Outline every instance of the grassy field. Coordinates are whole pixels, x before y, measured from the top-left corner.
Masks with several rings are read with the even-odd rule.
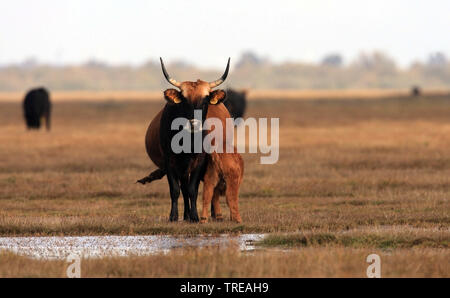
[[[280,99],[287,100],[315,100],[319,99],[334,100],[360,100],[390,98],[405,98],[411,96],[411,89],[357,89],[323,90],[319,89],[299,90],[272,90],[246,89],[248,99],[252,101]],[[51,99],[56,102],[79,101],[90,102],[95,101],[100,102],[115,100],[124,101],[161,101],[161,91],[51,91]],[[21,102],[26,92],[0,92],[0,102]],[[450,96],[450,91],[447,89],[426,89],[421,91],[424,96],[441,97],[446,96]]]
[[[203,224],[169,223],[170,201],[166,179],[143,186],[134,183],[155,168],[145,154],[144,136],[148,123],[162,106],[163,101],[61,101],[54,104],[52,132],[29,132],[25,129],[19,102],[0,102],[0,236],[177,234],[182,235],[232,233],[272,233],[261,245],[262,249],[252,254],[229,251],[194,250],[156,256],[83,261],[86,276],[365,276],[367,254],[378,251],[383,261],[383,276],[450,276],[449,262],[450,254],[450,97],[435,96],[414,99],[405,97],[365,100],[328,100],[306,101],[284,100],[251,100],[247,116],[280,118],[280,159],[276,165],[259,165],[259,155],[245,154],[245,173],[240,195],[240,208],[243,224],[236,224],[229,221]],[[0,276],[58,276],[64,273],[61,262],[51,261],[45,263],[3,253],[0,257]],[[209,266],[197,260],[209,255],[214,261]],[[238,269],[223,265],[230,262],[242,264]],[[187,265],[179,265],[184,254],[188,256]],[[152,264],[164,264],[166,268],[155,270]],[[222,198],[224,214],[228,217],[228,210]],[[30,261],[26,270],[20,265]],[[180,198],[180,218],[183,203]]]
[[[82,259],[81,264],[81,277],[225,277],[347,277],[354,277],[365,278],[368,264],[366,260],[367,255],[374,253],[380,254],[381,259],[381,277],[449,277],[449,254],[447,250],[429,249],[398,249],[391,251],[381,250],[319,247],[288,250],[267,250],[256,252],[241,252],[235,248],[221,249],[215,247],[199,249],[184,249],[176,250],[164,255],[155,255],[143,257],[121,257],[101,259]],[[66,271],[69,263],[62,261],[44,261],[25,258],[8,253],[0,254],[0,277],[66,277]]]

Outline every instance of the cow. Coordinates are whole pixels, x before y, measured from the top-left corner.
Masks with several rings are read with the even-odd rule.
[[[246,101],[247,91],[245,90],[241,91],[237,91],[232,89],[227,89],[226,92],[227,94],[226,99],[224,102],[225,107],[227,108],[232,118],[236,119],[237,118],[241,118],[244,116],[246,109],[246,105],[247,105]]]
[[[228,137],[226,133],[226,119],[231,117],[228,111],[222,103],[226,97],[225,90],[211,90],[223,83],[228,75],[230,59],[228,61],[226,69],[221,78],[212,82],[206,82],[202,80],[179,82],[169,76],[161,58],[160,60],[163,73],[167,81],[179,89],[168,89],[163,93],[167,102],[164,108],[157,114],[148,127],[145,140],[147,154],[158,168],[147,176],[137,181],[142,184],[150,183],[167,175],[172,203],[169,221],[178,221],[178,214],[177,203],[181,188],[184,200],[184,220],[189,220],[195,222],[199,221],[196,202],[200,180],[204,180],[203,206],[201,222],[207,222],[207,217],[206,213],[210,203],[215,209],[214,217],[219,220],[223,219],[220,212],[219,195],[225,195],[227,203],[231,210],[230,215],[231,219],[237,222],[242,222],[238,209],[238,194],[243,175],[243,159],[234,147],[232,153],[218,153],[206,154],[202,148],[202,153],[174,153],[170,145],[172,137],[179,131],[171,131],[171,121],[177,117],[182,117],[189,120],[188,125],[196,134],[195,127],[202,127],[194,117],[194,108],[202,111],[203,124],[205,120],[212,117],[220,120],[223,125],[223,136]],[[200,129],[203,137],[212,131]],[[224,142],[224,152],[227,144]]]
[[[49,92],[44,88],[41,87],[30,90],[26,95],[23,102],[23,106],[24,116],[26,123],[28,129],[39,129],[41,125],[41,119],[45,118],[47,130],[50,130],[50,124],[51,104],[49,96]]]
[[[411,95],[415,97],[416,97],[420,96],[422,92],[421,93],[421,88],[418,86],[413,86],[411,89]]]

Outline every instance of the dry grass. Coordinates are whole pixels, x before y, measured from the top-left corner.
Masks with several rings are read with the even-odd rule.
[[[55,102],[77,101],[77,102],[108,101],[116,100],[125,101],[156,101],[161,100],[162,93],[159,91],[51,91],[51,100]],[[19,102],[23,100],[26,92],[0,92],[0,102]]]
[[[12,103],[1,103],[0,114],[0,235],[137,234],[180,233],[185,234],[235,232],[285,232],[314,229],[337,231],[359,227],[373,227],[385,225],[400,225],[427,228],[449,228],[450,158],[450,100],[444,99],[406,101],[402,100],[329,102],[277,102],[263,101],[250,104],[249,116],[262,116],[280,117],[280,161],[274,165],[259,165],[259,155],[245,154],[246,169],[240,197],[240,207],[244,222],[241,226],[229,222],[200,225],[182,223],[172,224],[167,222],[170,207],[166,179],[144,186],[133,183],[155,168],[146,156],[143,140],[147,124],[160,107],[161,103],[115,102],[75,103],[60,103],[55,105],[52,132],[26,132],[21,117],[20,105]]]
[[[234,277],[366,277],[366,271],[368,264],[365,259],[369,254],[376,253],[381,257],[381,277],[450,277],[449,261],[450,255],[449,250],[429,249],[399,249],[392,251],[342,248],[313,248],[295,249],[287,251],[279,250],[267,250],[252,252],[240,252],[234,248],[222,249],[212,247],[201,249],[185,249],[173,251],[166,255],[157,255],[142,257],[121,257],[101,259],[82,259],[81,264],[81,277]],[[0,277],[66,277],[66,271],[69,264],[64,261],[40,261],[3,253],[0,257]]]
[[[339,232],[335,231],[331,232],[315,231],[304,231],[300,233],[278,234],[270,234],[257,244],[264,247],[285,247],[289,248],[296,247],[322,247],[320,246],[335,247],[368,248],[388,249],[405,248],[418,248],[422,247],[450,249],[450,231],[447,229],[410,228],[402,226],[386,226],[388,227],[366,228],[362,228]]]
[[[449,276],[448,253],[450,212],[450,97],[423,98],[417,99],[291,101],[250,101],[248,116],[263,117],[280,117],[280,161],[274,165],[259,165],[259,155],[245,154],[245,174],[240,196],[240,207],[243,225],[229,222],[200,224],[168,223],[170,205],[166,179],[144,186],[133,183],[155,169],[145,154],[144,135],[149,121],[162,106],[162,102],[127,101],[57,102],[54,107],[53,129],[50,133],[25,131],[19,102],[0,102],[0,235],[65,235],[242,233],[255,232],[276,233],[272,246],[307,247],[295,254],[261,253],[244,258],[236,253],[223,256],[245,265],[242,269],[216,269],[226,260],[221,257],[209,267],[198,261],[201,253],[193,251],[188,259],[193,268],[179,271],[175,264],[181,263],[182,256],[142,258],[143,265],[158,262],[174,264],[171,270],[159,271],[146,265],[138,266],[141,258],[117,259],[106,262],[86,260],[86,275],[91,276],[263,276],[362,276],[365,271],[354,266],[365,266],[363,258],[367,248],[394,249],[385,259],[393,265],[384,271],[384,276]],[[58,264],[50,263],[40,272],[38,260],[35,271],[20,271],[21,258],[9,256],[12,270],[1,274],[11,276],[42,276],[63,274]],[[337,254],[340,261],[330,269],[314,265],[313,260],[321,259],[318,264],[328,264]],[[274,272],[266,271],[273,263],[282,263]],[[289,268],[290,260],[306,265]],[[282,235],[301,231],[303,236]]]
[[[306,90],[274,90],[248,89],[248,97],[250,101],[257,100],[277,99],[290,100],[311,100],[326,99],[343,100],[393,98],[406,98],[411,96],[411,89],[342,89],[318,90],[314,89]],[[52,100],[56,102],[77,101],[109,101],[113,100],[128,101],[161,101],[162,91],[52,91],[51,96]],[[24,92],[0,92],[0,102],[18,102],[22,101],[25,94]],[[422,91],[424,96],[449,96],[450,90],[446,89],[427,89]]]
[[[301,90],[249,90],[249,96],[250,100],[265,99],[302,100],[318,100],[316,99],[341,100],[367,99],[396,98],[406,98],[411,96],[411,90],[407,89],[335,89],[323,90],[311,89],[307,90],[303,89]],[[426,89],[423,95],[428,96],[448,96],[450,93],[449,89]]]

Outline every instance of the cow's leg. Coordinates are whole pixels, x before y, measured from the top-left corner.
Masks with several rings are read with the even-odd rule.
[[[199,181],[189,187],[190,201],[191,206],[190,213],[190,220],[193,222],[198,222],[199,220],[198,212],[196,202],[197,204],[198,189],[199,185]]]
[[[37,120],[36,118],[36,123],[38,130],[41,126],[41,122],[43,117],[41,116],[43,115],[37,114],[36,116]]]
[[[40,125],[40,121],[39,116],[33,113],[30,117],[30,124],[31,122],[30,128],[33,129],[38,129]]]
[[[198,222],[199,220],[198,212],[196,202],[197,204],[198,190],[201,178],[200,175],[202,171],[201,167],[197,167],[194,171],[192,171],[190,175],[190,179],[189,183],[188,190],[190,201],[190,220],[194,222]]]
[[[221,211],[219,199],[220,197],[220,190],[216,187],[213,194],[211,206],[212,210],[211,209],[212,218],[213,218],[218,221],[223,221],[223,216]],[[213,214],[214,211],[214,216]]]
[[[171,203],[171,207],[170,218],[169,216],[170,221],[178,221],[178,200],[180,193],[180,187],[179,182],[177,178],[174,173],[170,170],[168,170],[167,173],[167,177],[170,189]]]
[[[190,201],[188,187],[188,181],[187,179],[183,179],[181,182],[181,189],[183,197],[184,203],[184,214],[183,218],[185,221],[189,221],[190,219]]]
[[[51,125],[50,114],[51,116],[50,111],[51,110],[47,111],[46,116],[45,114],[46,126],[47,131],[50,131]]]
[[[216,217],[216,215],[213,202],[212,200],[211,205],[211,218],[215,219]]]

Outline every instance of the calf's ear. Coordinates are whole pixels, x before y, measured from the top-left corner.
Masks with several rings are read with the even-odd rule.
[[[169,103],[173,103],[177,104],[181,102],[182,100],[182,96],[180,92],[174,89],[168,89],[164,91],[164,96],[165,98]]]
[[[210,104],[214,105],[218,104],[223,101],[226,97],[226,95],[225,91],[221,90],[216,90],[212,92],[211,92],[209,96],[209,100]]]

